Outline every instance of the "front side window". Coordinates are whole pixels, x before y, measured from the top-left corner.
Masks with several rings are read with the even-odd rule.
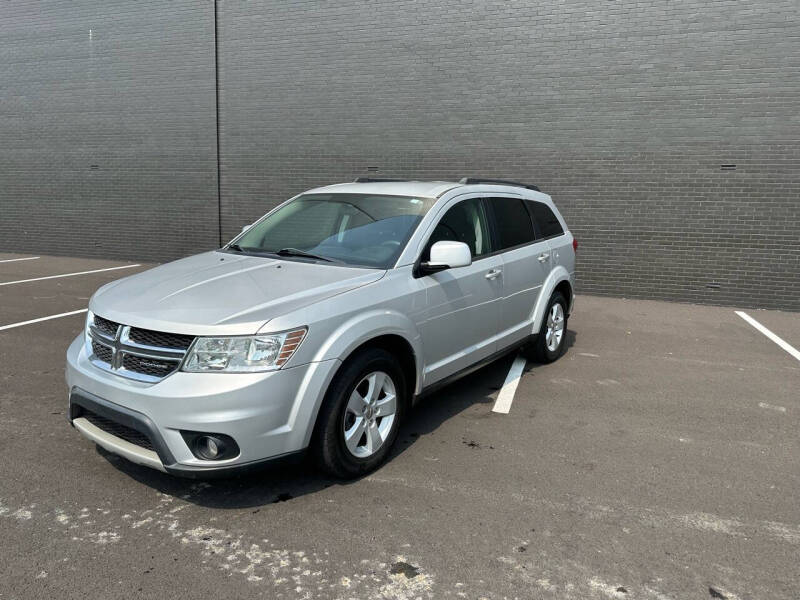
[[[250,254],[292,256],[300,260],[316,260],[385,269],[391,267],[399,256],[411,235],[432,204],[433,200],[401,196],[334,193],[330,194],[304,194],[279,209],[246,231],[229,249]]]
[[[528,206],[530,209],[534,220],[539,230],[540,237],[547,238],[557,236],[564,233],[562,226],[553,212],[546,204],[534,201],[528,201]]]
[[[422,254],[421,261],[428,261],[430,257],[430,249],[433,244],[439,241],[456,241],[466,243],[469,247],[474,259],[491,252],[487,220],[481,199],[474,198],[462,201],[451,207],[439,221],[429,239]]]
[[[518,198],[504,198],[500,197],[489,199],[494,215],[501,249],[511,248],[532,242],[535,237],[531,218],[522,200]]]

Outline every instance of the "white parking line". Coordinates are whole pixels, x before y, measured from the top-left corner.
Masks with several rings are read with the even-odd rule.
[[[503,414],[508,414],[521,376],[527,361],[524,356],[520,355],[513,362],[498,396],[492,411]]]
[[[0,331],[23,326],[49,320],[73,315],[87,312],[88,308],[79,310],[43,317],[26,321],[16,323],[2,326],[0,326]]]
[[[735,311],[738,316],[739,316],[779,346],[795,358],[800,361],[800,352],[788,343],[775,334],[753,318],[741,311]]]
[[[788,411],[784,406],[774,405],[762,402],[759,402],[758,406],[761,408],[785,413]]]
[[[131,268],[141,266],[140,264],[129,265],[79,272],[48,276],[37,278],[28,279],[5,282],[0,282],[0,286],[5,286],[15,284],[45,280],[57,278],[61,278],[109,271]]]
[[[41,258],[39,256],[35,256],[33,257],[29,257],[10,259],[6,259],[0,260],[0,263],[14,262],[19,261],[24,261],[37,259]]]

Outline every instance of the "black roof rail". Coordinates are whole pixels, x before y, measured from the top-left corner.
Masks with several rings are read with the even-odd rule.
[[[505,180],[495,179],[479,178],[465,177],[460,180],[459,183],[467,185],[476,184],[491,184],[506,185],[516,187],[520,187],[536,191],[541,191],[540,188],[534,185]]]
[[[363,177],[359,177],[354,180],[355,183],[371,183],[394,182],[405,182],[410,180],[405,179],[389,178],[379,178]]]

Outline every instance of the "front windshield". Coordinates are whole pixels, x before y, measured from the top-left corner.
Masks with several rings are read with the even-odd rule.
[[[279,209],[247,230],[229,249],[246,253],[276,255],[304,260],[318,260],[327,262],[386,269],[394,264],[414,230],[432,204],[433,200],[402,196],[334,193],[330,194],[304,194]]]

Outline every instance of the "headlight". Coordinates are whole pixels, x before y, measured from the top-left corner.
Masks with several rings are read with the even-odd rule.
[[[283,333],[242,337],[198,337],[190,349],[181,370],[188,372],[227,372],[238,373],[276,370],[288,361],[302,341],[306,333],[306,327]]]

